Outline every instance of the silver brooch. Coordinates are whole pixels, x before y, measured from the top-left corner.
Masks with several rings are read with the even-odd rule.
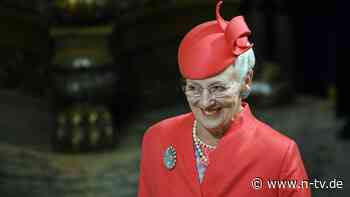
[[[163,162],[165,166],[168,170],[172,170],[175,167],[176,163],[176,151],[174,147],[173,146],[169,146],[165,151],[163,157]]]

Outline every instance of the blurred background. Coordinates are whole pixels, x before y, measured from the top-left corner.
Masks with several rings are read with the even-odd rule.
[[[0,0],[0,195],[4,197],[31,196],[78,196],[131,197],[136,196],[141,139],[146,129],[160,120],[189,111],[181,87],[177,63],[177,51],[180,40],[193,27],[203,22],[215,19],[215,0]],[[256,61],[253,90],[248,100],[255,115],[282,133],[294,139],[299,146],[310,179],[343,181],[343,189],[313,189],[313,196],[349,196],[350,140],[349,108],[347,104],[347,85],[339,82],[340,75],[336,74],[337,56],[335,3],[328,1],[314,3],[297,0],[225,0],[221,11],[226,20],[243,13],[252,32],[251,40],[255,45]],[[343,40],[341,48],[347,47]]]

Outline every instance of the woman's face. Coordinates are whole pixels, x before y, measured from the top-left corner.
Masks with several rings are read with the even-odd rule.
[[[200,124],[203,127],[215,136],[222,136],[234,115],[238,113],[240,109],[241,101],[239,95],[242,88],[242,84],[239,80],[234,68],[230,65],[225,71],[215,76],[201,80],[194,80],[186,79],[185,93],[191,109],[196,119]]]

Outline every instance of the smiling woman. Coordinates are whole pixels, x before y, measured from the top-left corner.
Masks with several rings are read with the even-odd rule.
[[[178,54],[178,61],[180,72],[185,81],[184,92],[192,112],[164,120],[150,127],[144,136],[142,147],[141,171],[139,179],[139,197],[184,196],[229,197],[238,196],[261,197],[265,196],[274,197],[309,197],[311,191],[307,188],[301,189],[293,188],[269,189],[264,181],[273,180],[287,180],[302,181],[308,178],[296,143],[255,118],[250,111],[248,103],[242,101],[249,95],[253,77],[253,69],[255,61],[252,45],[248,39],[250,31],[242,15],[235,17],[230,21],[225,21],[220,15],[220,6],[222,2],[218,2],[216,12],[216,20],[201,24],[192,29],[183,39],[180,44]],[[256,183],[257,179],[261,183]]]
[[[189,105],[199,123],[200,130],[206,129],[211,133],[214,138],[221,137],[231,121],[235,118],[234,116],[240,111],[242,111],[241,103],[241,99],[249,95],[253,74],[253,69],[255,61],[254,53],[251,48],[237,58],[236,62],[232,66],[228,66],[225,70],[218,75],[201,80],[196,80],[186,79],[185,92]],[[215,140],[210,140],[210,135],[208,135],[209,139],[203,141],[217,141]]]
[[[241,88],[241,83],[235,79],[236,74],[232,66],[229,66],[225,71],[221,73],[216,76],[206,79],[202,80],[195,80],[187,79],[186,94],[189,105],[197,120],[199,121],[200,131],[204,129],[209,131],[213,136],[222,136],[227,127],[229,122],[233,119],[234,115],[241,111],[239,93]],[[201,88],[204,86],[205,88]]]

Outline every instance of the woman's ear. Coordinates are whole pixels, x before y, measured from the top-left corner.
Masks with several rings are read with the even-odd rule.
[[[251,86],[253,78],[253,73],[254,73],[252,69],[250,69],[245,76],[241,84],[241,90],[244,91],[247,89],[247,85],[249,89],[250,85]]]
[[[251,91],[251,87],[253,76],[253,71],[251,68],[246,75],[244,79],[244,83],[243,81],[241,90],[240,94],[240,98],[242,99],[245,99],[250,95]]]
[[[246,75],[245,79],[244,80],[244,85],[247,86],[245,85],[251,86],[253,78],[254,73],[253,69],[250,69]]]

